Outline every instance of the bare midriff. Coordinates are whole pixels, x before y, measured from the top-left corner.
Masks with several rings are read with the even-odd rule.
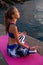
[[[8,41],[8,45],[18,44],[17,43],[17,42],[15,38],[14,39],[10,37],[9,37]]]

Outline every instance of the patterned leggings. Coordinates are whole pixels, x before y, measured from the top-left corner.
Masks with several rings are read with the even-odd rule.
[[[8,46],[10,45],[7,46],[7,51],[10,56],[16,57],[20,57],[25,56],[31,54],[33,54],[37,52],[36,50],[32,50],[24,48],[18,45],[15,45],[16,44],[12,45]],[[16,46],[16,48],[14,47]]]

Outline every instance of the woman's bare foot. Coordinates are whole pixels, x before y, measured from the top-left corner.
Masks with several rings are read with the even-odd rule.
[[[37,50],[41,47],[39,46],[34,46],[29,49],[33,50]]]

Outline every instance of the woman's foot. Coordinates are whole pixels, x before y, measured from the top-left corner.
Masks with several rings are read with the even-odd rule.
[[[39,50],[40,46],[34,46],[29,49],[34,50],[36,51],[34,52],[38,52],[40,54]]]
[[[41,47],[39,46],[34,46],[29,49],[33,50],[37,50]]]

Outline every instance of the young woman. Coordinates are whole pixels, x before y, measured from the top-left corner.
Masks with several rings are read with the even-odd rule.
[[[37,52],[38,46],[30,47],[27,45],[26,46],[24,39],[25,41],[25,38],[26,32],[22,32],[22,33],[18,31],[18,29],[16,25],[17,18],[18,20],[20,17],[20,13],[16,7],[12,7],[8,9],[5,14],[5,22],[6,32],[7,32],[9,37],[8,40],[7,51],[10,56],[16,57],[20,57],[25,56],[31,54],[33,54]]]

